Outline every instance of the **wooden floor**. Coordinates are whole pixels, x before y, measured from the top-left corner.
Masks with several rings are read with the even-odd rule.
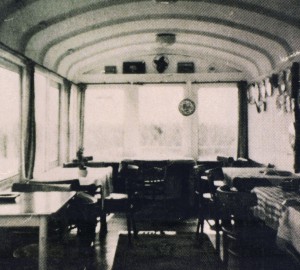
[[[126,233],[126,220],[124,215],[118,214],[109,216],[108,221],[108,232],[105,238],[100,240],[99,237],[99,233],[100,225],[97,226],[97,234],[92,246],[78,254],[83,258],[78,258],[78,262],[82,262],[75,267],[66,267],[65,265],[61,265],[60,270],[106,270],[112,269],[116,249],[120,232],[125,231]],[[196,218],[189,218],[191,219],[179,220],[176,223],[172,222],[168,224],[160,224],[148,222],[146,223],[137,223],[138,231],[157,231],[162,230],[166,231],[187,232],[195,232],[196,226]],[[289,268],[282,267],[277,263],[272,263],[258,270],[284,270]],[[207,223],[205,226],[205,232],[209,237],[214,246],[215,244],[215,232],[211,230]],[[32,269],[19,267],[15,268],[4,268],[0,266],[0,270],[13,269]],[[223,258],[223,250],[221,249],[220,257]],[[221,238],[221,247],[222,247],[222,236]],[[73,232],[74,236],[77,232]],[[271,262],[274,260],[271,257]],[[235,268],[230,268],[231,270]]]

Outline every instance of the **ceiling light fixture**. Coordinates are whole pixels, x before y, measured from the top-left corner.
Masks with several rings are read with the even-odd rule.
[[[177,2],[177,0],[154,0],[155,3],[166,4],[172,4]]]
[[[176,41],[176,35],[172,33],[158,33],[156,36],[156,41],[162,45],[164,46],[168,46],[173,45]]]

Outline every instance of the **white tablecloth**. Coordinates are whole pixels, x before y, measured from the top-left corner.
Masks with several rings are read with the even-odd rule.
[[[36,181],[46,182],[47,181],[62,181],[67,180],[78,179],[81,185],[90,185],[94,184],[97,186],[101,185],[103,190],[104,197],[108,196],[113,191],[112,178],[112,167],[91,168],[87,168],[88,173],[86,177],[79,177],[78,168],[67,168],[57,167],[44,173],[35,175],[33,180]]]
[[[287,192],[283,191],[280,187],[256,187],[251,191],[256,194],[257,198],[257,205],[253,209],[255,217],[256,216],[263,220],[267,225],[277,231],[279,225],[279,221],[286,207],[285,206],[286,202],[292,200],[296,200],[300,199],[300,195],[295,192]]]
[[[279,225],[277,235],[277,244],[283,248],[283,250],[286,246],[286,243],[291,244],[300,255],[300,206],[289,206],[291,207],[286,207],[286,208],[283,212],[281,217],[279,221]],[[300,203],[300,197],[299,199],[299,205]]]
[[[277,233],[277,245],[283,250],[290,250],[291,245],[300,255],[300,196],[298,192],[287,192],[278,187],[255,187],[252,192],[256,194],[257,198],[257,206],[253,207],[254,215],[258,217],[264,221],[266,225],[274,229]]]

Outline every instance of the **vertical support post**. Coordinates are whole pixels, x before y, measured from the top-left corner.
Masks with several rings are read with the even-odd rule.
[[[294,112],[294,116],[295,122],[294,121],[295,133],[294,156],[294,167],[295,173],[299,173],[300,171],[300,109],[299,82],[299,63],[294,62],[291,69],[292,81],[292,96],[295,100]]]
[[[237,87],[238,85],[238,100],[239,104],[238,117],[238,150],[237,157],[248,158],[248,114],[247,93],[247,82],[245,81],[239,81]]]
[[[39,236],[39,270],[46,270],[47,268],[47,224],[47,217],[43,216],[40,217]]]

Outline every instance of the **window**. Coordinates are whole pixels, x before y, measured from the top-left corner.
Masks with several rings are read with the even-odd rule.
[[[48,163],[50,167],[58,166],[59,152],[59,121],[60,117],[59,116],[60,108],[59,104],[60,86],[58,83],[52,82],[51,81],[49,89],[47,92],[47,100],[46,104],[47,116],[47,133],[46,135],[47,143]]]
[[[36,151],[35,168],[35,172],[42,172],[52,168],[58,166],[59,156],[59,128],[60,118],[59,114],[60,108],[60,84],[53,81],[50,81],[47,77],[37,71],[35,74],[35,95],[36,117],[36,137],[37,135],[36,144]]]
[[[238,109],[238,90],[236,86],[210,85],[212,86],[202,87],[198,90],[198,153],[200,159],[216,159],[217,155],[231,156],[236,157],[237,153]]]
[[[80,109],[79,100],[79,92],[77,87],[73,86],[71,88],[70,98],[69,117],[69,155],[70,159],[72,159],[76,158],[76,154],[79,142],[79,107]]]
[[[173,156],[182,155],[183,127],[183,116],[178,111],[178,104],[183,98],[184,90],[182,86],[176,85],[148,85],[140,87],[139,92],[139,99],[138,103],[139,119],[140,149],[140,156],[146,155],[147,157],[154,156],[168,157]]]
[[[0,179],[4,179],[11,176],[15,175],[19,173],[20,165],[20,99],[21,95],[20,88],[20,73],[17,67],[12,65],[7,66],[9,67],[4,67],[0,66],[0,105],[1,103],[0,110]]]
[[[124,124],[124,90],[117,88],[90,87],[86,90],[85,103],[85,110],[84,114],[85,118],[84,127],[84,150],[86,155],[93,155],[95,160],[118,160],[123,156]]]

